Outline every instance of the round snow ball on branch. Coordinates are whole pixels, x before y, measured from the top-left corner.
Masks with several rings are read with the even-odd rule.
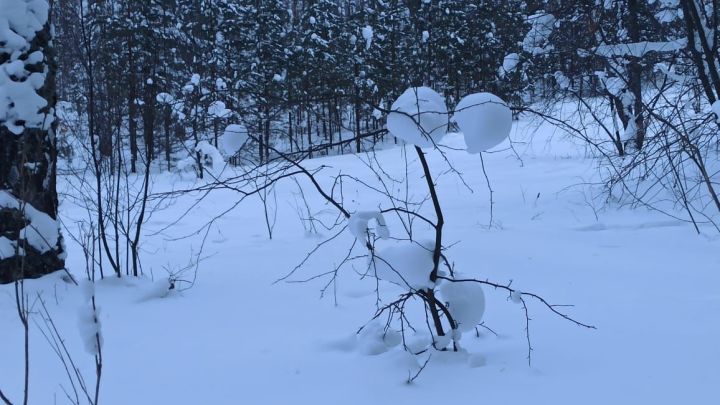
[[[444,98],[433,90],[427,87],[416,87],[407,89],[392,105],[387,120],[387,128],[392,135],[410,144],[422,147],[430,147],[438,143],[447,132],[448,120],[448,113]]]
[[[512,112],[505,102],[498,97],[490,93],[483,92],[471,94],[465,97],[457,104],[453,118],[464,135],[468,153],[479,153],[492,148],[500,144],[509,136],[512,124]]]
[[[248,138],[248,133],[245,127],[239,124],[232,124],[227,126],[224,133],[221,138],[220,145],[223,153],[228,156],[232,156],[241,148]]]
[[[357,335],[357,347],[360,353],[367,355],[377,355],[386,352],[390,349],[399,345],[402,341],[402,337],[400,333],[392,329],[385,329],[384,323],[373,321],[365,326]]]
[[[433,253],[430,242],[421,244],[409,242],[403,242],[378,250],[371,264],[371,269],[378,279],[387,281],[398,285],[409,290],[417,290],[431,288],[435,285],[430,279],[430,274],[433,267]]]
[[[460,331],[465,332],[471,330],[482,321],[485,308],[485,296],[481,284],[476,282],[466,281],[460,282],[444,281],[440,286],[438,290],[443,301],[448,304],[448,309],[457,324]]]

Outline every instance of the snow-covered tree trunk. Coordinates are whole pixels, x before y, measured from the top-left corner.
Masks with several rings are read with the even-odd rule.
[[[6,283],[25,278],[36,278],[64,267],[64,253],[57,215],[55,126],[55,60],[52,49],[49,2],[45,0],[0,0],[0,283]]]

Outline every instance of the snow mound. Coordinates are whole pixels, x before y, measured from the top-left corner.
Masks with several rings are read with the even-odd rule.
[[[401,139],[410,144],[422,147],[431,147],[438,143],[447,132],[448,120],[448,113],[444,98],[433,90],[427,87],[415,87],[407,89],[392,105],[390,113],[387,118],[387,128],[394,136]]]
[[[209,170],[215,172],[221,170],[224,166],[224,158],[215,146],[206,141],[200,141],[196,146],[195,150],[200,153],[202,165]]]
[[[232,124],[227,126],[220,140],[220,146],[222,153],[227,156],[231,156],[238,152],[248,139],[248,131],[242,124]]]
[[[443,301],[447,303],[448,309],[457,323],[459,331],[466,332],[472,330],[482,321],[485,309],[485,296],[481,284],[474,282],[458,282],[444,281],[438,288],[439,294]]]
[[[384,353],[390,349],[399,345],[402,341],[402,337],[400,333],[390,328],[385,329],[385,325],[379,322],[371,322],[364,327],[357,335],[357,344],[356,349],[361,353],[367,355],[376,355]]]
[[[411,242],[403,242],[392,246],[381,249],[377,252],[370,269],[375,271],[375,275],[379,279],[394,283],[406,288],[413,290],[432,288],[434,284],[430,279],[430,274],[433,268],[432,247],[433,243],[426,243],[422,245]]]
[[[80,308],[78,315],[78,329],[84,345],[85,350],[88,354],[95,355],[99,354],[103,344],[103,339],[99,317],[99,310],[95,310],[90,304],[87,304]]]
[[[503,142],[509,135],[512,124],[512,112],[503,100],[493,94],[484,92],[471,94],[464,97],[457,105],[452,120],[457,123],[465,138],[468,153],[480,153],[496,146]]]

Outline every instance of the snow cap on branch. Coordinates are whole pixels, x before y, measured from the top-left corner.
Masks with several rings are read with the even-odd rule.
[[[243,146],[248,139],[248,131],[242,124],[232,124],[227,126],[220,140],[220,147],[223,153],[227,156],[233,156]]]
[[[452,120],[457,123],[465,138],[468,153],[480,153],[496,146],[503,142],[509,135],[512,124],[512,112],[503,100],[493,94],[484,92],[471,94],[463,98],[457,105]]]
[[[387,119],[387,128],[392,135],[403,140],[407,143],[422,147],[431,147],[438,143],[447,132],[448,120],[448,113],[444,97],[428,87],[415,87],[407,89],[392,105]]]

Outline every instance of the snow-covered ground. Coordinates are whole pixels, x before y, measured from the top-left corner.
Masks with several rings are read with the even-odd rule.
[[[316,244],[333,234],[308,235],[296,212],[297,186],[290,180],[278,186],[278,218],[273,239],[268,241],[260,199],[250,198],[217,221],[208,234],[194,288],[164,295],[163,276],[190,263],[201,247],[204,233],[192,235],[217,214],[233,205],[238,196],[230,191],[212,193],[174,224],[201,194],[195,192],[179,198],[168,208],[154,214],[147,226],[143,263],[147,279],[106,279],[96,287],[104,340],[101,404],[421,404],[473,402],[500,404],[656,404],[715,403],[720,396],[720,240],[710,227],[698,236],[692,226],[647,210],[604,206],[597,190],[582,184],[595,178],[597,169],[581,148],[545,127],[530,141],[530,127],[523,124],[513,130],[522,164],[510,150],[484,156],[494,192],[494,223],[489,227],[489,200],[479,156],[451,150],[446,155],[473,190],[472,194],[452,172],[438,176],[438,190],[446,218],[446,246],[456,242],[446,253],[461,272],[539,294],[554,304],[575,304],[563,309],[579,320],[597,326],[596,331],[577,327],[529,300],[532,364],[528,366],[524,310],[503,292],[486,288],[485,325],[497,332],[497,336],[484,329],[463,336],[463,352],[434,352],[427,366],[413,384],[406,384],[409,371],[414,374],[428,355],[410,358],[397,347],[377,356],[355,332],[373,316],[376,304],[375,281],[346,268],[322,300],[319,292],[328,280],[323,278],[304,283],[272,283],[290,271]],[[93,382],[93,359],[84,349],[77,321],[85,305],[83,289],[64,282],[59,274],[25,283],[33,303],[36,291],[41,294],[87,381]],[[13,286],[0,286],[0,388],[13,399],[22,397],[22,331],[17,318]],[[31,329],[31,402],[35,404],[65,403],[62,385],[68,386],[62,366],[34,324]],[[319,177],[327,185],[333,173],[349,173],[373,185],[376,177],[367,167],[368,156],[347,156],[307,161],[309,167],[328,166]],[[354,236],[347,231],[289,279],[299,281],[330,270],[342,260]],[[387,207],[377,194],[345,185],[344,194],[351,210]],[[377,152],[377,160],[390,175],[401,177],[406,169],[400,147]],[[167,173],[155,178],[155,191],[189,187],[193,184]],[[410,153],[410,194],[425,195],[424,178]],[[81,277],[85,265],[80,248],[69,240],[68,268]],[[332,209],[309,187],[303,191],[313,210],[321,214]],[[447,166],[438,151],[430,151],[427,157],[435,173],[446,173]],[[65,200],[60,208],[66,223],[85,214]],[[462,136],[450,134],[443,143],[462,146]],[[388,227],[392,235],[398,225],[389,219]]]

